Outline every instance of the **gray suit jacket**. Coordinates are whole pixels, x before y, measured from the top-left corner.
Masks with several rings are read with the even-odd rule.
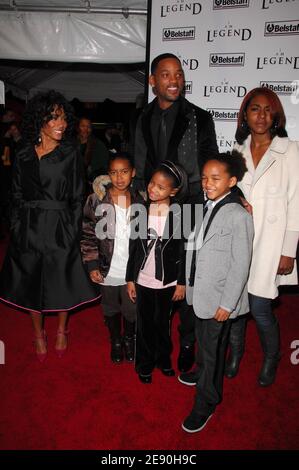
[[[232,319],[249,311],[247,288],[247,282],[252,252],[253,235],[254,231],[252,218],[239,203],[229,203],[220,208],[212,220],[202,244],[197,253],[194,286],[190,287],[188,283],[191,268],[192,250],[188,249],[186,259],[186,297],[188,305],[193,305],[194,312],[199,318],[206,319],[213,318],[219,306],[230,310]],[[198,228],[195,232],[195,240],[198,235]]]

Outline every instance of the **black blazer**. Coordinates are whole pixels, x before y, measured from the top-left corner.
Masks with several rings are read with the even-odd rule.
[[[175,162],[181,163],[185,169],[191,182],[195,181],[197,185],[200,180],[200,176],[199,172],[206,160],[214,154],[218,152],[214,123],[211,114],[195,105],[184,98],[182,96],[179,101],[179,108],[168,145],[166,159]],[[157,166],[159,160],[155,150],[154,140],[151,131],[151,121],[157,97],[145,107],[138,119],[135,138],[135,153],[134,151],[136,173],[135,184],[137,189],[143,189],[150,179],[153,171]],[[194,154],[192,145],[189,149],[188,139],[186,143],[186,161],[179,160],[178,155],[178,148],[185,134],[191,125],[191,116],[195,112],[196,126],[193,130],[196,135],[197,141],[196,151]],[[198,167],[197,174],[194,174],[194,169],[193,158],[197,161]],[[190,174],[189,167],[192,169]]]
[[[176,281],[180,285],[185,285],[185,239],[183,236],[183,225],[182,208],[177,204],[172,204],[166,221],[164,232],[162,239],[162,262],[163,284],[165,285]],[[146,258],[148,239],[139,237],[134,240],[131,238],[129,246],[129,258],[127,266],[126,277],[127,282],[131,281],[136,282],[142,265]],[[149,205],[146,208],[148,214]],[[147,234],[147,226],[146,231]]]

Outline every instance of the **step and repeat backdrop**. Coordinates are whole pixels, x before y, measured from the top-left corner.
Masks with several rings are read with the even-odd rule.
[[[150,13],[149,38],[149,66],[152,59],[161,53],[170,52],[176,54],[181,60],[185,74],[186,84],[185,90],[186,98],[201,107],[211,112],[215,122],[219,151],[232,150],[239,108],[245,94],[253,88],[260,86],[270,88],[278,94],[283,104],[287,119],[287,128],[290,139],[299,140],[299,0],[204,0],[200,1],[180,0],[152,0],[149,4]],[[149,102],[154,98],[149,89]]]

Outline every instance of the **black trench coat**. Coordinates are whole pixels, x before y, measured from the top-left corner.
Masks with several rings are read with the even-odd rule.
[[[0,276],[0,299],[27,310],[40,312],[69,310],[92,300],[99,296],[99,287],[91,283],[82,263],[80,251],[81,219],[84,181],[81,158],[75,147],[69,143],[61,143],[57,148],[39,160],[33,146],[27,146],[18,153],[15,164],[12,193],[13,199],[11,226],[11,238]]]

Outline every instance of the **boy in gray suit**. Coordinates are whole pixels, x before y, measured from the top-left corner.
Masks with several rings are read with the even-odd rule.
[[[192,305],[196,316],[196,337],[198,344],[198,368],[196,372],[196,395],[194,405],[190,414],[183,422],[182,427],[186,432],[193,433],[202,430],[222,399],[222,393],[225,357],[231,320],[250,311],[246,285],[251,261],[253,234],[253,223],[251,215],[242,206],[240,196],[231,190],[247,171],[243,156],[234,150],[231,154],[227,153],[215,156],[204,165],[202,173],[202,184],[207,200],[204,210],[203,222],[189,237],[186,262],[186,279],[188,279],[186,294],[188,304]],[[179,379],[182,383],[193,384],[183,380],[183,376],[188,374],[182,374]]]

